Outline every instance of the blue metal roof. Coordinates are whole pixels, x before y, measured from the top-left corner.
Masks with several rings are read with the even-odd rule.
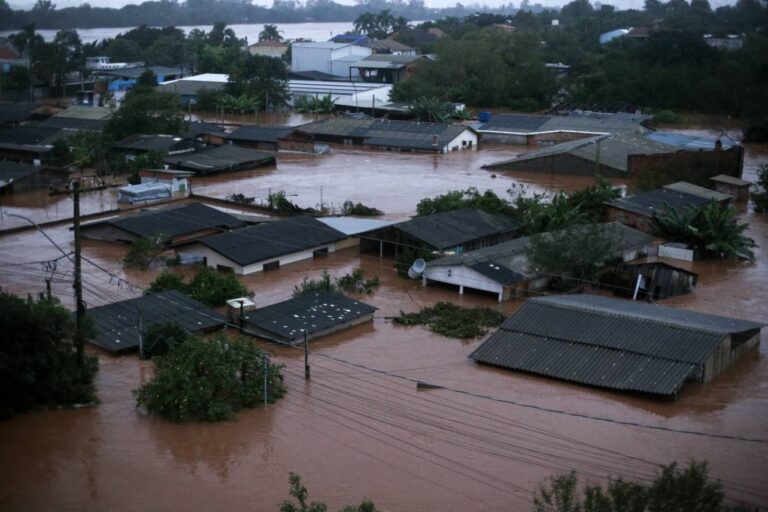
[[[690,135],[673,132],[656,131],[645,135],[647,139],[679,148],[690,150],[714,150],[716,141],[720,139],[723,149],[729,149],[738,145],[738,142],[732,140],[727,137],[709,137]]]

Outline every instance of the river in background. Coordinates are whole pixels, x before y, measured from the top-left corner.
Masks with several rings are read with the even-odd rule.
[[[326,501],[331,511],[370,497],[381,510],[423,512],[433,510],[493,511],[530,509],[531,493],[546,476],[575,470],[593,482],[609,475],[647,482],[661,464],[694,458],[709,461],[713,476],[723,479],[728,496],[768,508],[768,444],[683,434],[620,424],[616,421],[765,440],[768,427],[768,343],[764,329],[762,345],[708,385],[688,384],[675,402],[610,392],[476,365],[467,358],[483,339],[465,341],[443,338],[419,327],[399,327],[388,319],[402,310],[413,311],[441,300],[515,310],[519,300],[498,305],[493,296],[471,291],[460,297],[454,287],[428,286],[398,277],[390,261],[346,249],[324,259],[287,265],[275,271],[242,278],[260,307],[287,299],[304,276],[317,277],[325,269],[334,277],[358,268],[382,278],[382,286],[371,296],[355,297],[378,307],[374,322],[311,343],[312,381],[303,381],[303,351],[256,342],[285,365],[287,396],[272,407],[241,412],[237,421],[214,424],[174,424],[136,411],[131,391],[152,376],[152,365],[132,355],[116,357],[89,348],[101,358],[97,384],[100,406],[86,409],[32,412],[0,423],[0,507],[3,511],[92,510],[275,510],[288,495],[288,472],[300,473],[312,499]],[[284,189],[301,207],[355,200],[382,209],[390,219],[413,215],[418,199],[469,186],[504,193],[524,187],[528,193],[578,189],[591,183],[589,178],[554,175],[493,174],[480,168],[485,163],[511,158],[527,147],[481,145],[479,150],[440,155],[334,150],[326,155],[280,154],[277,167],[194,179],[195,192],[220,197],[236,192],[255,197]],[[700,275],[696,292],[664,302],[695,310],[768,322],[768,218],[745,210],[742,216],[760,246],[755,262],[695,262],[689,267]],[[21,263],[56,258],[61,254],[37,232],[28,231],[0,238],[0,287],[19,293],[40,293],[46,278],[52,278],[54,294],[72,308],[72,267],[61,259],[55,267]],[[162,269],[130,270],[120,264],[126,246],[85,240],[84,295],[90,307],[136,296]],[[21,194],[0,198],[1,209],[46,220],[71,216],[71,201],[63,196]],[[759,165],[768,161],[768,146],[747,146],[744,177],[752,180]],[[112,208],[114,189],[83,195],[84,213]],[[64,250],[72,250],[72,234],[65,225],[45,230]],[[415,380],[440,385],[444,388],[418,392]],[[1,216],[0,229],[17,225],[19,220]],[[602,417],[613,421],[593,421],[570,413]],[[559,410],[565,414],[542,411],[536,406]],[[110,272],[98,271],[91,261]]]
[[[336,35],[345,33],[353,29],[353,22],[311,22],[307,23],[274,23],[278,28],[285,39],[290,40],[301,38],[316,41],[326,41]],[[127,32],[136,27],[106,27],[102,28],[80,28],[76,29],[83,43],[89,43],[109,38],[113,38],[119,34]],[[233,29],[239,38],[247,38],[249,43],[257,42],[259,33],[263,30],[265,24],[259,23],[257,24],[230,24],[226,26]],[[191,26],[177,26],[188,34],[192,29],[199,29],[207,32],[211,30],[212,25],[195,25]],[[47,41],[53,41],[57,30],[44,29],[36,31]],[[16,31],[1,31],[0,36],[6,36]],[[414,21],[414,25],[422,22]]]

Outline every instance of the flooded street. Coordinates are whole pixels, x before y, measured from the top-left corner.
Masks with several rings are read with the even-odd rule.
[[[446,299],[460,304],[499,307],[493,296],[473,292],[459,297],[457,290],[398,278],[388,260],[344,249],[321,260],[303,262],[243,278],[259,307],[287,299],[304,276],[317,277],[325,268],[335,277],[359,267],[384,281],[371,296],[355,297],[379,308],[373,322],[310,343],[311,382],[304,381],[303,351],[257,342],[284,365],[287,395],[270,408],[242,411],[237,421],[214,424],[175,424],[137,412],[131,391],[152,376],[152,364],[132,355],[116,357],[99,352],[98,408],[32,412],[0,423],[0,507],[3,511],[92,510],[242,510],[275,511],[288,495],[288,472],[300,473],[312,500],[325,501],[331,511],[370,498],[381,511],[529,511],[532,493],[545,477],[573,470],[592,482],[610,476],[648,482],[660,464],[707,459],[713,475],[723,480],[729,497],[768,508],[768,330],[764,329],[762,346],[707,385],[688,384],[675,402],[609,392],[476,365],[467,356],[483,339],[466,341],[444,338],[419,327],[395,327],[389,317]],[[236,192],[256,197],[281,189],[302,207],[360,201],[398,219],[412,214],[421,198],[471,186],[501,194],[522,184],[537,192],[579,188],[591,184],[589,177],[493,175],[480,165],[511,157],[525,149],[512,146],[483,146],[479,151],[442,155],[341,151],[319,156],[280,154],[277,167],[194,180],[194,193],[220,197]],[[694,262],[692,269],[700,274],[696,292],[664,302],[701,311],[768,322],[768,218],[749,212],[743,216],[760,248],[753,263]],[[51,277],[54,294],[72,309],[72,266],[63,257],[53,266],[33,263],[62,255],[35,230],[0,237],[0,287],[18,293],[39,293]],[[119,264],[126,247],[102,242],[84,241],[84,294],[90,307],[138,295],[161,269],[126,270]],[[71,216],[71,199],[23,194],[16,198],[0,197],[3,210],[30,216],[39,222]],[[84,214],[114,208],[114,189],[84,195]],[[766,147],[748,147],[744,177],[751,180],[760,162],[768,161]],[[71,232],[63,225],[45,230],[67,252],[72,250]],[[2,216],[0,229],[24,224],[19,219]],[[418,392],[417,381],[443,386]],[[501,306],[508,314],[521,304],[514,300]]]

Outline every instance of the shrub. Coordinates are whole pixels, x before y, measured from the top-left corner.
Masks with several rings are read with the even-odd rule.
[[[653,115],[652,120],[654,124],[677,124],[681,122],[680,118],[677,114],[670,110],[661,110]]]
[[[292,295],[295,298],[308,293],[312,293],[318,291],[336,291],[337,288],[327,271],[324,270],[321,277],[318,279],[310,279],[305,276],[300,284],[295,286]]]
[[[149,412],[173,421],[199,420],[204,421],[221,421],[233,418],[236,412],[243,408],[253,408],[263,404],[264,390],[264,374],[267,373],[267,402],[273,403],[285,394],[280,365],[270,364],[264,366],[263,352],[247,340],[231,340],[220,334],[209,340],[193,337],[166,355],[155,358],[157,368],[154,378],[133,393],[138,405],[146,407]]]
[[[528,97],[523,97],[525,98],[516,99],[509,102],[509,107],[512,111],[527,112],[534,112],[540,109],[539,102],[532,98]]]
[[[281,512],[327,512],[327,505],[321,502],[314,502],[308,503],[308,491],[302,483],[299,475],[292,472],[288,474],[291,488],[289,495],[296,500],[296,504],[287,500],[282,503],[279,510]],[[364,500],[359,506],[347,506],[340,512],[377,512],[374,503],[368,500]]]
[[[187,331],[177,324],[173,322],[167,322],[150,325],[143,333],[144,354],[146,358],[150,358],[164,355],[175,349],[185,341],[189,335]]]
[[[752,194],[752,199],[754,203],[756,212],[764,212],[768,211],[768,164],[763,164],[758,172],[758,185],[761,189],[761,190]]]
[[[169,271],[164,271],[151,283],[145,293],[156,293],[173,289],[189,295],[193,298],[210,306],[223,306],[228,299],[245,296],[249,293],[246,287],[240,283],[233,272],[221,273],[210,267],[202,266],[190,281],[186,282],[182,275]]]
[[[161,254],[164,248],[163,244],[164,234],[158,233],[148,238],[141,238],[132,243],[129,248],[123,259],[123,263],[127,267],[146,269],[154,262],[159,260]]]
[[[5,417],[40,406],[66,405],[96,401],[93,381],[98,368],[98,359],[86,355],[84,366],[78,367],[76,354],[70,341],[75,328],[71,314],[55,300],[34,301],[30,299],[25,300],[7,293],[0,292],[0,369],[0,417]]]
[[[383,215],[383,212],[373,207],[366,206],[361,203],[354,203],[348,200],[343,203],[341,213],[342,216],[376,216]]]
[[[484,307],[465,308],[446,302],[439,302],[433,307],[426,307],[416,313],[405,313],[401,311],[399,316],[393,318],[394,323],[401,325],[423,325],[433,332],[449,337],[462,338],[470,338],[484,335],[489,327],[497,327],[503,322],[504,318],[503,314],[490,308]]]
[[[366,294],[370,294],[380,286],[380,280],[378,276],[368,279],[365,277],[365,273],[361,269],[357,268],[351,273],[336,279],[335,283],[338,288],[346,292],[353,292]]]
[[[413,264],[418,259],[423,259],[426,261],[434,260],[437,256],[430,251],[422,248],[409,248],[411,247],[405,249],[396,256],[395,267],[399,276],[406,278],[408,278],[408,271]]]

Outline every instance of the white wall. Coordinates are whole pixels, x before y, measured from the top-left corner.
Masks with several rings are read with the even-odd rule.
[[[295,43],[292,45],[291,64],[291,69],[296,72],[305,71],[319,71],[331,74],[331,57],[332,53],[330,48],[319,48],[309,44]]]
[[[469,149],[476,149],[478,142],[478,137],[476,133],[469,129],[467,129],[450,142],[446,147],[445,151],[448,152],[456,150]]]
[[[429,280],[485,291],[496,293],[501,293],[503,289],[502,285],[485,276],[474,271],[462,265],[450,266],[439,266],[431,267],[428,265],[423,275]]]
[[[335,252],[336,248],[335,243],[320,246],[275,258],[268,259],[245,266],[241,266],[225,257],[201,243],[195,243],[176,250],[178,254],[192,255],[205,257],[207,262],[207,266],[215,268],[219,265],[232,268],[237,275],[248,275],[254,273],[263,271],[264,264],[265,265],[279,260],[281,266],[300,261],[313,258],[314,251],[327,247],[329,253]]]

